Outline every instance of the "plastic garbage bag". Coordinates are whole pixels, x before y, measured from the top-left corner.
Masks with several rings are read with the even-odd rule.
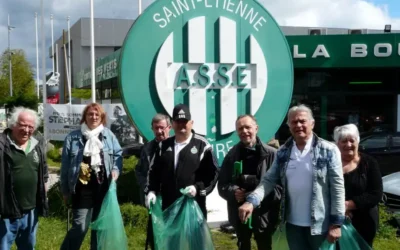
[[[152,217],[155,250],[195,250],[202,249],[213,250],[214,247],[210,230],[201,210],[194,198],[184,195],[178,199],[169,207],[163,211],[162,210],[161,205],[162,201],[160,196],[157,197],[155,204],[151,206],[150,212]],[[187,190],[180,189],[181,193],[185,194]]]
[[[372,250],[372,249],[359,234],[356,230],[352,225],[350,220],[346,219],[345,223],[342,225],[341,232],[342,236],[339,238],[338,243],[340,250]],[[335,243],[330,243],[326,240],[321,247],[321,250],[336,250],[337,248]]]
[[[275,232],[272,237],[272,249],[281,250],[289,250],[288,241],[287,243],[286,234],[286,229],[285,231],[286,226],[284,225],[280,227],[278,227],[278,228]]]
[[[92,230],[97,230],[97,240],[98,250],[127,250],[128,248],[126,235],[124,226],[123,221],[120,210],[116,192],[116,184],[115,180],[112,180],[108,191],[103,201],[101,209],[97,219],[91,224]]]

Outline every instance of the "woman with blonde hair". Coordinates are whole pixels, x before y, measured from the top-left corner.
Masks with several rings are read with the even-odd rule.
[[[71,229],[68,232],[60,249],[79,250],[88,230],[90,223],[96,219],[100,211],[101,205],[112,179],[116,180],[122,169],[122,150],[118,141],[115,136],[109,129],[105,127],[106,121],[106,113],[100,104],[92,103],[85,107],[82,115],[81,124],[81,128],[70,133],[65,139],[63,148],[60,180],[61,184],[61,191],[63,195],[65,203],[72,206],[72,214],[73,220]],[[91,250],[97,249],[97,242],[96,231],[92,230],[91,237]]]
[[[382,180],[378,162],[372,157],[358,151],[360,139],[358,128],[353,124],[347,124],[347,125],[336,127],[334,131],[334,139],[341,153],[345,185],[345,197],[346,215],[351,218],[352,224],[365,241],[372,247],[374,238],[377,231],[379,222],[378,205],[382,197]]]

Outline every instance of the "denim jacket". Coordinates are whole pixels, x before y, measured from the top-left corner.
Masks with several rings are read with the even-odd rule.
[[[345,217],[345,195],[344,182],[341,158],[341,154],[336,145],[320,138],[314,134],[311,150],[312,163],[313,167],[313,185],[311,207],[311,235],[320,235],[326,233],[329,229],[329,225],[342,225]],[[293,138],[291,138],[277,151],[277,155],[270,169],[263,178],[261,182],[254,192],[247,197],[247,202],[252,203],[254,207],[258,207],[263,199],[271,192],[277,183],[281,182],[283,189],[281,212],[281,222],[285,223],[287,218],[291,211],[284,208],[288,205],[289,198],[286,187],[287,186],[286,171],[290,156],[293,144]]]
[[[83,156],[84,144],[81,130],[79,129],[71,132],[64,141],[62,156],[60,180],[62,194],[67,196],[73,194],[75,191],[75,186],[79,177],[80,165],[83,160]],[[102,138],[104,157],[104,162],[108,178],[110,178],[112,171],[117,171],[119,174],[122,170],[122,150],[118,141],[114,134],[109,129],[105,127],[102,133],[103,139]]]

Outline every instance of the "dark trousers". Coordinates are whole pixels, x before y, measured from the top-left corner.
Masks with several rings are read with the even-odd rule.
[[[322,235],[311,235],[311,231],[310,227],[306,227],[294,225],[289,223],[286,223],[286,236],[290,250],[319,250],[322,244],[326,238],[326,233]]]
[[[240,222],[238,222],[236,227],[235,228],[238,240],[237,245],[239,250],[251,250],[251,238],[253,233],[254,233],[254,237],[257,245],[258,250],[271,250],[272,248],[272,234],[274,233],[268,230],[261,231],[254,228],[252,229],[251,230],[247,224],[243,224]]]

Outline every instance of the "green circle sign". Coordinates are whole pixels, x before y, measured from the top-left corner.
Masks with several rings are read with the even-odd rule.
[[[146,9],[134,23],[127,35],[121,52],[119,72],[123,103],[139,132],[148,140],[154,137],[150,125],[152,117],[159,112],[171,115],[174,106],[179,103],[186,103],[190,108],[194,122],[194,130],[205,137],[211,144],[220,163],[228,151],[239,140],[235,132],[235,123],[237,116],[244,114],[252,114],[257,118],[259,125],[259,137],[264,141],[268,141],[275,134],[282,122],[290,104],[293,87],[293,67],[291,54],[285,37],[276,22],[263,6],[256,1],[226,0],[174,0],[170,1],[156,1]]]

